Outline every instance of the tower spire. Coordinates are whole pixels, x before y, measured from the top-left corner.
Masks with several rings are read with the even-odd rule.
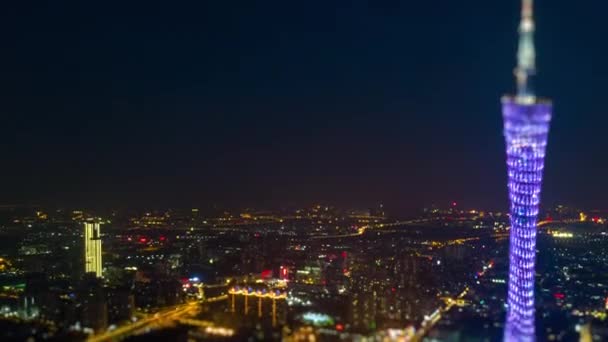
[[[519,29],[519,44],[517,56],[518,64],[515,71],[517,86],[517,99],[521,102],[533,102],[535,99],[535,94],[531,85],[531,77],[536,73],[536,55],[534,41],[535,24],[533,14],[533,0],[522,0],[522,6],[521,19]]]

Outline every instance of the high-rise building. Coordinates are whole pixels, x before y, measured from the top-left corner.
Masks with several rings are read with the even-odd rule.
[[[84,236],[85,252],[85,273],[94,273],[98,278],[102,278],[102,258],[101,241],[100,224],[97,222],[85,222],[84,225],[85,232]]]
[[[517,85],[517,94],[513,96],[505,96],[502,100],[503,108],[504,130],[507,151],[508,181],[511,217],[508,296],[507,301],[508,305],[504,336],[504,341],[535,341],[535,316],[534,287],[537,222],[546,147],[552,111],[551,101],[538,99],[533,90],[531,82],[536,70],[535,59],[534,35],[535,27],[533,16],[533,0],[523,0],[522,15],[519,31],[518,65],[515,70]]]
[[[81,323],[84,328],[89,329],[94,332],[100,332],[105,330],[108,325],[108,308],[105,290],[102,280],[91,271],[84,276],[79,293],[79,305],[81,312]]]

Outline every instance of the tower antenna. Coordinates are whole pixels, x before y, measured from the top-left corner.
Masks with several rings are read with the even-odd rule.
[[[518,102],[529,103],[534,102],[536,97],[531,84],[531,78],[536,72],[536,54],[534,41],[535,23],[534,24],[533,0],[522,0],[522,6],[521,19],[519,27],[519,43],[517,57],[518,64],[514,71],[517,85],[517,98]]]

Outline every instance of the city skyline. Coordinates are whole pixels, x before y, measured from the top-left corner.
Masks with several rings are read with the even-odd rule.
[[[302,3],[271,1],[257,2],[126,3],[117,8],[86,3],[12,3],[3,11],[0,29],[9,33],[0,60],[0,110],[7,118],[0,127],[3,164],[0,181],[0,340],[141,341],[385,341],[404,342],[471,341],[538,342],[599,341],[608,338],[608,177],[608,161],[601,157],[608,144],[604,138],[603,87],[608,81],[608,45],[600,43],[608,32],[603,16],[608,3],[578,6],[564,0],[481,1],[446,3],[356,0],[346,3],[319,1]]]
[[[272,340],[288,340],[303,335],[323,339],[338,335],[344,340],[387,336],[412,341],[490,338],[498,341],[503,333],[509,276],[509,217],[506,213],[452,207],[431,209],[407,219],[393,218],[378,207],[375,211],[356,211],[317,205],[288,212],[245,212],[233,215],[207,216],[196,210],[102,214],[86,211],[61,211],[26,208],[20,211],[0,207],[0,284],[0,323],[14,327],[43,324],[38,331],[25,330],[20,336],[44,336],[52,328],[51,336],[100,341],[133,337],[152,338],[160,333],[177,338],[185,330],[201,339],[218,334],[236,342],[264,332],[273,331]],[[544,213],[538,228],[539,253],[536,271],[538,308],[537,339],[569,341],[579,337],[588,342],[591,335],[605,336],[608,283],[604,272],[588,272],[604,268],[608,257],[603,251],[608,239],[608,213],[557,206]],[[86,273],[84,253],[88,241],[83,226],[93,218],[104,224],[102,278]],[[18,330],[5,330],[10,335]]]
[[[497,209],[507,207],[503,158],[494,152],[503,149],[496,103],[491,100],[509,91],[514,43],[518,6],[515,2],[495,3],[475,1],[462,4],[447,4],[437,9],[428,3],[404,4],[393,2],[371,5],[361,1],[347,8],[314,2],[301,8],[285,4],[258,4],[239,9],[220,4],[195,5],[187,11],[150,6],[138,16],[139,5],[129,3],[109,25],[105,23],[112,14],[86,6],[70,8],[56,3],[46,17],[46,7],[10,3],[3,25],[10,34],[8,53],[1,56],[4,67],[2,110],[8,118],[1,131],[6,167],[2,169],[2,203],[128,206],[132,203],[154,206],[214,204],[245,207],[264,202],[270,208],[289,201],[299,206],[319,200],[348,205],[381,202],[396,208],[417,208],[422,204],[458,201],[473,206],[483,203]],[[599,156],[606,147],[601,137],[604,124],[600,91],[608,74],[601,61],[607,54],[605,44],[597,44],[605,34],[600,15],[607,4],[599,3],[589,8],[573,8],[567,1],[542,2],[538,40],[543,76],[537,85],[557,101],[560,114],[552,125],[559,139],[550,144],[544,204],[563,202],[605,208],[605,162]],[[565,12],[576,25],[560,25],[558,18]],[[156,28],[155,22],[173,24],[167,29]],[[35,60],[45,50],[46,59]],[[319,26],[303,18],[315,18]],[[422,27],[425,35],[413,35]]]

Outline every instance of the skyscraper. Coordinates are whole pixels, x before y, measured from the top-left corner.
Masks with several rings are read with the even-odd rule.
[[[537,99],[531,82],[536,70],[534,40],[533,0],[523,0],[522,15],[519,31],[518,65],[515,70],[517,85],[517,94],[513,96],[505,96],[502,100],[503,108],[504,132],[507,152],[508,182],[511,218],[508,296],[508,305],[504,336],[504,341],[535,341],[535,319],[534,292],[537,222],[546,147],[552,111],[551,101]]]
[[[85,241],[85,273],[94,273],[96,277],[101,278],[102,276],[102,267],[101,244],[100,224],[96,222],[84,222],[85,233],[84,237]]]

